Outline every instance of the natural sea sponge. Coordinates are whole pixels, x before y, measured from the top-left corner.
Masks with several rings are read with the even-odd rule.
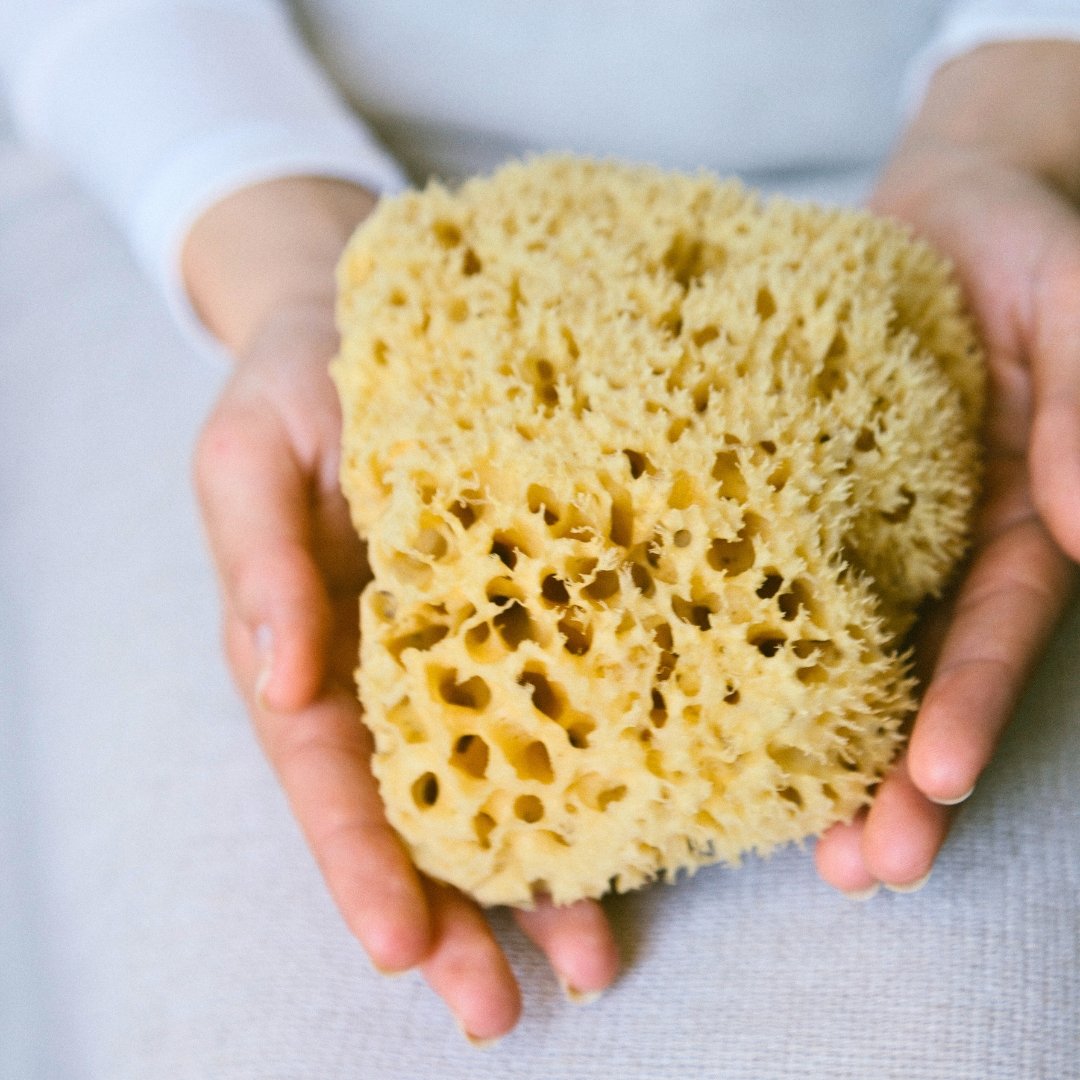
[[[438,185],[384,201],[351,241],[340,267],[341,354],[332,366],[344,413],[342,481],[374,575],[361,600],[360,693],[376,747],[373,764],[389,817],[422,870],[488,903],[527,905],[541,892],[567,903],[819,833],[863,806],[897,750],[914,695],[901,642],[922,598],[940,592],[964,547],[977,486],[983,361],[946,263],[897,224],[863,213],[760,199],[734,182],[570,158],[538,158],[448,191]]]

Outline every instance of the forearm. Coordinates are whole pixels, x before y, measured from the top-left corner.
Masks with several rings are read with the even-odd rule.
[[[362,187],[342,181],[312,177],[292,177],[248,186],[222,199],[199,217],[187,236],[182,256],[184,282],[194,307],[209,329],[235,354],[241,354],[259,327],[280,305],[332,304],[335,290],[334,268],[348,237],[374,206],[375,196]]]
[[[945,150],[954,169],[963,170],[966,159],[975,164],[988,158],[1037,173],[1069,196],[1080,197],[1080,43],[1069,41],[1013,41],[986,45],[959,56],[939,69],[932,79],[920,107],[905,132],[881,183],[897,195],[900,190],[919,191],[920,171],[939,162]]]

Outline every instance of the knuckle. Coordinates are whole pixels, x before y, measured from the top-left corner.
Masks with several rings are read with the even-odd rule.
[[[217,409],[207,420],[197,437],[193,458],[193,472],[197,490],[204,493],[211,488],[215,477],[221,470],[230,468],[243,451],[243,439],[235,424],[231,423],[226,414]]]

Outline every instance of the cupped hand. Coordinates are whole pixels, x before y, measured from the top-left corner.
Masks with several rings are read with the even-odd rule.
[[[521,1008],[519,986],[482,910],[458,891],[419,875],[385,816],[369,763],[373,746],[355,694],[353,674],[358,651],[358,594],[368,578],[364,549],[354,533],[338,483],[340,412],[327,367],[337,347],[331,290],[311,276],[310,289],[290,290],[292,297],[269,304],[247,303],[233,333],[226,318],[209,316],[206,295],[200,305],[208,321],[235,350],[236,366],[198,442],[195,465],[196,485],[221,587],[226,648],[233,675],[250,711],[254,726],[343,918],[382,973],[419,968],[470,1038],[484,1042],[513,1028]],[[522,930],[544,952],[570,996],[604,989],[616,975],[617,952],[606,918],[598,903],[587,901],[559,909],[547,903],[515,915]],[[190,260],[197,271],[220,236],[237,236],[236,215],[254,212],[262,232],[280,222],[281,204],[261,190],[254,202],[225,203],[191,242],[209,246]],[[301,198],[289,191],[287,213],[308,214],[307,202],[319,198],[319,184]],[[333,261],[315,259],[328,284],[333,282]]]
[[[903,219],[953,261],[986,346],[989,382],[984,492],[969,562],[951,595],[930,615],[915,649],[926,683],[906,753],[881,784],[869,812],[850,825],[837,826],[818,841],[815,859],[823,879],[850,894],[867,895],[880,883],[903,890],[923,883],[947,834],[951,806],[968,797],[989,762],[1028,677],[1071,593],[1074,559],[1080,558],[1080,220],[1073,201],[1037,170],[996,152],[940,139],[915,137],[902,145],[871,200],[872,209]]]

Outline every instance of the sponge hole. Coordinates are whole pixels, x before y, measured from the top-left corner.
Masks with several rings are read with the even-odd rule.
[[[551,605],[562,606],[568,604],[570,597],[566,584],[556,574],[552,573],[545,576],[541,585],[541,595],[544,600]]]
[[[439,780],[433,772],[426,772],[414,781],[411,790],[412,797],[416,806],[421,809],[429,809],[437,803],[439,795]]]
[[[747,635],[747,641],[753,646],[766,658],[772,658],[783,648],[787,640],[785,635],[777,629],[770,627],[751,627]]]
[[[843,659],[843,654],[831,639],[798,639],[793,642],[792,651],[797,658],[805,660],[814,657],[818,662],[828,666],[834,666]]]
[[[514,802],[514,813],[516,817],[526,823],[531,824],[538,822],[544,817],[544,806],[541,800],[533,795],[521,795]]]
[[[557,628],[564,640],[564,649],[572,655],[581,656],[589,652],[592,642],[592,629],[590,625],[582,620],[575,609],[567,612],[557,623]]]
[[[590,742],[590,737],[595,730],[597,724],[590,718],[583,715],[576,715],[566,728],[567,740],[574,749],[587,749]]]
[[[781,594],[777,601],[782,617],[786,621],[793,621],[798,616],[799,612],[805,610],[813,620],[814,614],[814,607],[811,593],[807,585],[801,580],[795,580],[787,592]]]
[[[880,515],[888,524],[899,524],[905,522],[909,517],[916,502],[916,494],[903,485],[898,492],[898,502],[891,511],[881,511]]]
[[[765,578],[756,591],[756,595],[762,599],[771,599],[776,595],[783,584],[783,577],[777,572],[771,570],[766,572]]]
[[[437,690],[439,695],[447,704],[470,710],[483,711],[491,701],[491,692],[486,682],[478,676],[470,677],[459,683],[457,669],[435,669]]]
[[[456,740],[450,759],[452,765],[468,775],[478,779],[485,777],[489,759],[489,749],[487,744],[479,735],[471,734],[465,734]]]
[[[721,451],[716,456],[711,474],[712,478],[718,482],[718,494],[722,497],[732,499],[740,503],[745,503],[748,495],[748,488],[740,466],[737,453],[733,451]]]
[[[688,237],[684,232],[678,232],[673,237],[662,258],[662,264],[672,278],[682,289],[687,290],[691,282],[704,272],[704,248],[701,240]]]
[[[533,740],[522,746],[509,748],[506,756],[520,780],[548,784],[555,780],[549,753],[545,744],[538,740]]]
[[[655,470],[648,456],[642,452],[626,448],[623,452],[627,459],[631,478],[636,479],[646,473],[653,473]]]
[[[758,315],[763,321],[766,320],[776,313],[777,307],[773,294],[767,287],[761,287],[758,292],[755,301],[755,308]]]
[[[501,530],[493,534],[490,553],[500,560],[509,569],[514,569],[520,557],[529,555],[529,546],[524,537],[515,531]]]
[[[544,522],[549,526],[557,524],[561,517],[557,499],[551,490],[540,485],[534,484],[527,489],[526,496],[529,512],[534,514],[542,513]]]
[[[693,480],[688,473],[680,471],[674,477],[668,499],[668,505],[673,509],[684,510],[691,506],[695,499],[695,489]]]
[[[448,635],[448,627],[441,625],[429,625],[407,634],[391,639],[387,644],[387,649],[395,661],[400,661],[401,654],[408,649],[414,649],[420,651],[427,651]]]
[[[507,568],[512,569],[516,566],[517,560],[517,550],[513,545],[498,537],[493,540],[490,550],[490,553],[501,561]]]
[[[626,796],[628,789],[626,785],[618,785],[600,792],[597,798],[598,804],[598,808],[602,811],[606,810],[609,805],[620,801]]]
[[[855,441],[854,446],[855,450],[862,453],[867,453],[877,448],[877,442],[873,430],[867,427],[863,427],[860,431]]]
[[[754,566],[756,555],[754,544],[744,527],[735,540],[714,539],[706,553],[706,560],[711,568],[730,577],[736,577],[746,572]]]
[[[658,682],[666,681],[674,671],[679,656],[673,649],[673,634],[669,624],[663,622],[656,626],[653,631],[654,642],[659,650],[659,654],[656,678]]]
[[[472,276],[481,272],[482,268],[482,262],[474,251],[470,246],[464,253],[462,260],[462,274],[465,276]]]
[[[664,727],[667,722],[668,716],[666,702],[663,694],[659,689],[654,687],[651,693],[651,701],[650,720],[653,726],[659,729]]]
[[[619,546],[629,548],[633,541],[633,509],[631,497],[627,491],[619,489],[612,496],[609,535],[612,542]]]
[[[757,533],[760,524],[757,517],[748,513],[737,537],[733,540],[714,539],[705,553],[705,562],[716,570],[730,578],[736,578],[753,566],[757,555],[752,537]]]
[[[493,623],[500,636],[511,651],[515,651],[524,640],[536,640],[535,632],[532,621],[527,610],[521,602],[514,600],[494,616]]]
[[[439,219],[432,224],[432,233],[439,246],[449,250],[462,242],[462,234],[458,226],[450,221]]]
[[[630,569],[631,579],[636,588],[647,598],[653,596],[656,590],[655,583],[651,574],[648,568],[640,563],[635,562]]]
[[[386,590],[377,590],[372,597],[372,609],[375,615],[380,621],[387,622],[391,621],[395,618],[397,611],[397,603],[395,595]]]
[[[603,812],[611,805],[622,800],[629,792],[626,784],[613,784],[610,779],[592,771],[579,777],[567,788],[567,794],[591,810]]]
[[[560,401],[559,389],[556,383],[556,372],[549,359],[531,357],[526,360],[525,378],[532,387],[536,406],[546,415],[550,416]]]
[[[488,813],[481,811],[476,814],[473,819],[473,827],[480,847],[484,850],[488,850],[491,845],[490,836],[496,825],[495,819]]]
[[[467,629],[464,634],[464,642],[467,650],[472,658],[480,662],[484,662],[493,659],[497,650],[494,649],[491,634],[491,628],[487,622],[480,622]]]
[[[394,551],[388,561],[388,569],[398,580],[406,584],[422,588],[426,587],[431,581],[433,576],[433,569],[428,562],[401,551]]]
[[[519,685],[529,687],[533,705],[540,712],[551,719],[558,720],[565,710],[567,703],[565,692],[550,680],[541,672],[533,670],[526,670],[518,678]]]
[[[475,524],[479,517],[479,503],[482,495],[477,491],[467,491],[462,493],[461,497],[448,508],[449,512],[456,518],[464,529],[468,530]]]
[[[582,588],[582,593],[590,599],[598,603],[608,600],[617,594],[620,588],[619,573],[614,570],[600,570],[595,572],[590,582]]]
[[[705,632],[710,629],[712,613],[709,607],[703,604],[697,604],[676,595],[672,597],[672,610],[680,620]]]
[[[449,549],[449,543],[441,530],[429,526],[420,530],[413,545],[415,551],[436,561],[444,557]]]

